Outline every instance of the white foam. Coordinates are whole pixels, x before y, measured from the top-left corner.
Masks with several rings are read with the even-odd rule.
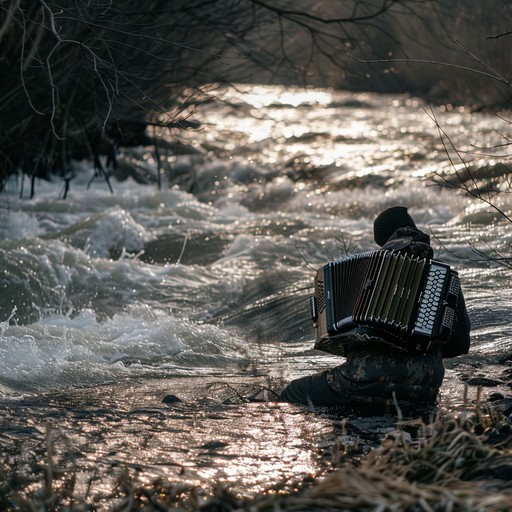
[[[135,253],[140,252],[143,248],[146,241],[150,238],[144,227],[135,221],[130,213],[123,209],[115,208],[106,212],[99,217],[88,237],[86,252],[96,257],[109,257],[112,251],[121,252],[125,251]]]
[[[84,310],[74,318],[61,315],[51,315],[32,325],[3,327],[3,335],[0,339],[0,372],[4,383],[12,389],[28,390],[100,383],[129,374],[131,368],[145,368],[149,373],[163,369],[175,375],[184,365],[196,370],[226,366],[226,360],[234,361],[245,357],[243,345],[233,334],[212,325],[200,325],[170,314],[165,315],[141,304],[100,323],[92,311]]]
[[[35,237],[41,234],[39,222],[36,217],[32,214],[21,211],[14,211],[10,210],[6,212],[0,210],[0,239],[5,240],[20,240]]]

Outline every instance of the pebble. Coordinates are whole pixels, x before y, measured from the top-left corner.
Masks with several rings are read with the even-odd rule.
[[[170,404],[179,403],[183,401],[174,395],[170,394],[168,395],[167,395],[163,398],[162,403],[166,404]]]

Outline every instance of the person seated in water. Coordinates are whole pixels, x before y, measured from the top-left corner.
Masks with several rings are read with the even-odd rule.
[[[450,343],[445,345],[437,344],[426,354],[414,354],[395,349],[391,345],[382,343],[362,343],[349,349],[343,364],[316,374],[293,380],[281,393],[282,400],[293,403],[326,406],[341,405],[358,407],[370,405],[372,410],[377,411],[381,406],[390,411],[397,403],[402,406],[435,404],[444,376],[443,358],[448,358],[467,353],[470,345],[470,322],[462,293],[460,291],[454,327]],[[383,211],[374,221],[374,239],[383,250],[387,249],[421,257],[432,258],[433,254],[429,236],[417,228],[406,207],[396,206]]]

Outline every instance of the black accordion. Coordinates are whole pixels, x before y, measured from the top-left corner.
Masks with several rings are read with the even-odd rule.
[[[422,259],[391,251],[369,251],[330,262],[317,270],[315,281],[315,294],[310,299],[311,316],[316,332],[316,348],[335,353],[344,353],[331,348],[347,339],[354,341],[354,335],[364,335],[366,339],[380,339],[401,349],[414,352],[426,353],[434,343],[447,343],[450,339],[454,324],[460,288],[459,275],[447,265],[435,260]]]

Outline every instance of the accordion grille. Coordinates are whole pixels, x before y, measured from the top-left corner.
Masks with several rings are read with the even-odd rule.
[[[404,334],[410,327],[414,306],[422,284],[425,266],[425,261],[390,252],[382,252],[375,255],[363,282],[353,314],[356,322],[383,328],[393,331],[397,334]]]
[[[328,271],[331,275],[332,293],[332,323],[339,331],[343,332],[351,329],[355,326],[354,322],[353,313],[356,306],[360,284],[363,280],[371,263],[373,252],[369,253],[362,253],[330,263]]]
[[[324,344],[322,349],[332,353],[333,342],[342,346],[345,340],[351,343],[355,339],[352,331],[358,327],[357,335],[375,336],[399,347],[425,353],[433,343],[448,343],[452,334],[460,289],[458,274],[447,265],[437,261],[421,259],[390,251],[369,251],[330,262],[319,269],[315,279],[315,294],[310,302],[320,310],[313,307],[312,317],[316,331],[317,343]]]
[[[356,255],[332,262],[328,266],[327,272],[331,286],[331,301],[332,305],[328,321],[336,332],[346,332],[358,325],[378,327],[398,335],[404,334],[410,327],[415,303],[421,287],[425,266],[425,260],[420,260],[388,251],[373,251]]]
[[[316,291],[317,303],[318,313],[322,313],[324,312],[326,308],[325,295],[325,290],[324,286],[323,281],[318,281],[316,285]]]

